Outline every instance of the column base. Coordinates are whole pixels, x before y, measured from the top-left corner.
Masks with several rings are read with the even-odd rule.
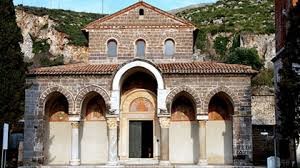
[[[119,165],[119,162],[117,161],[110,161],[108,162],[107,162],[106,166],[115,166]]]
[[[208,165],[207,159],[200,159],[198,163],[198,165]]]
[[[70,161],[70,165],[72,166],[76,166],[80,165],[80,159],[74,159]]]
[[[159,161],[159,165],[164,166],[170,166],[171,164],[171,162],[169,161]]]

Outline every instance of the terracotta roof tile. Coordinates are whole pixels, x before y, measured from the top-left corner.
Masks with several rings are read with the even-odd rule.
[[[212,62],[187,62],[185,63],[160,63],[155,65],[160,69],[162,73],[169,74],[179,73],[180,74],[194,74],[192,73],[201,74],[254,74],[258,73],[249,66],[233,64],[228,64]],[[36,68],[29,71],[28,75],[96,75],[111,74],[115,72],[121,64],[72,64],[70,65],[64,65],[60,66],[48,67]]]
[[[250,67],[249,66],[233,64],[228,64],[212,62],[192,62],[190,63],[171,63],[159,64],[158,66],[162,71],[164,73],[191,73],[210,74],[253,74],[258,73]]]
[[[111,74],[117,69],[118,65],[116,64],[103,64],[99,65],[89,64],[71,64],[69,65],[65,65],[49,67],[36,68],[29,71],[28,75],[80,75],[99,74]]]

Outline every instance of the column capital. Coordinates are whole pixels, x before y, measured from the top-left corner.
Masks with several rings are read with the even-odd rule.
[[[109,129],[113,129],[117,128],[118,124],[118,119],[115,117],[111,118],[107,118],[107,124]]]
[[[168,117],[160,117],[159,120],[159,122],[162,128],[169,128],[170,126],[170,118]]]
[[[73,122],[71,123],[72,129],[79,128],[79,122]]]
[[[209,117],[208,118],[208,114],[197,114],[196,118],[197,118],[198,121],[208,121]]]

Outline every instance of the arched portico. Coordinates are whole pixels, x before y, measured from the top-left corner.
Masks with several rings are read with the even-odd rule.
[[[136,68],[140,68],[145,70],[153,76],[157,82],[157,113],[159,114],[161,109],[162,110],[166,110],[166,106],[165,101],[167,95],[167,91],[165,89],[164,85],[164,81],[160,71],[155,65],[148,61],[137,59],[134,60],[129,62],[122,65],[115,74],[112,83],[111,105],[111,113],[118,115],[120,112],[120,105],[121,85],[124,79],[125,74],[130,70]]]

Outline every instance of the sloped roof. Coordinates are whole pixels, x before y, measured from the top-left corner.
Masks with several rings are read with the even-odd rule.
[[[163,74],[245,74],[252,75],[258,73],[249,66],[233,64],[228,64],[212,62],[201,62],[197,61],[197,62],[173,63],[162,63],[156,64]],[[105,74],[109,75],[114,73],[118,68],[122,64],[71,64],[69,65],[64,65],[60,66],[48,67],[37,68],[30,70],[27,75],[31,76],[42,75],[105,75]]]
[[[83,30],[87,31],[90,29],[106,29],[119,27],[124,28],[134,28],[138,25],[131,25],[130,23],[126,23],[126,25],[110,25],[98,26],[101,24],[127,12],[140,7],[144,7],[149,9],[162,15],[179,22],[182,25],[177,24],[177,25],[164,24],[158,25],[160,24],[154,25],[152,25],[148,28],[161,27],[187,27],[196,28],[193,23],[178,17],[174,15],[155,7],[145,2],[141,1],[138,2],[113,14],[111,15],[106,16],[88,24]]]

